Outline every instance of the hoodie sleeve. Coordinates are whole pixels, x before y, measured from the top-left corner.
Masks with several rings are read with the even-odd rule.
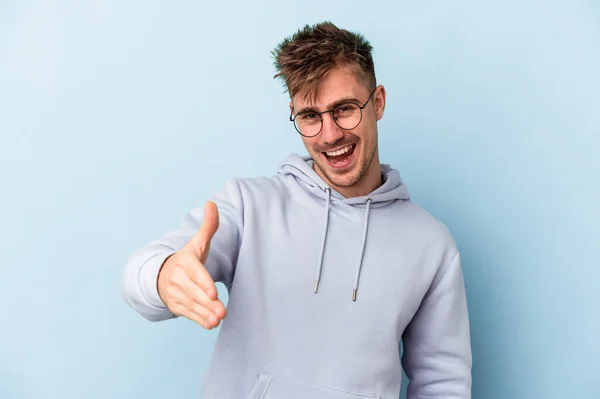
[[[409,381],[407,392],[407,399],[471,399],[471,370],[472,362],[469,321],[464,284],[459,254],[456,254],[447,268],[443,269],[424,298],[419,309],[403,334],[403,366]]]
[[[125,264],[120,283],[122,296],[126,303],[142,316],[150,321],[161,321],[177,317],[165,306],[158,293],[157,284],[159,272],[165,260],[184,246],[200,227],[203,221],[204,211],[203,206],[192,209],[186,214],[178,228],[151,242],[140,248],[132,254]],[[239,186],[235,180],[230,180],[222,190],[211,199],[217,204],[219,215],[219,227],[212,240],[209,255],[205,266],[215,282],[220,282],[229,287],[232,282],[242,237],[243,225],[243,203]]]

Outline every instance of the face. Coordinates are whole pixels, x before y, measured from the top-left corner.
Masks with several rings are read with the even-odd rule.
[[[301,136],[305,146],[315,163],[315,171],[327,182],[337,188],[349,188],[361,185],[369,185],[368,179],[380,179],[380,168],[377,148],[377,122],[383,115],[385,104],[385,90],[382,86],[378,86],[369,101],[369,95],[372,90],[359,81],[355,75],[343,69],[339,69],[331,72],[321,83],[316,101],[314,103],[304,98],[304,93],[298,93],[289,104],[292,114],[298,119],[298,114],[305,115],[310,119],[315,118],[316,113],[333,109],[343,103],[353,103],[361,106],[368,100],[368,104],[362,111],[362,118],[357,126],[349,130],[341,128],[334,120],[334,113],[330,112],[321,115],[323,122],[322,128],[319,134],[313,137],[307,137]],[[337,113],[338,121],[344,128],[344,114],[348,108],[341,107]]]

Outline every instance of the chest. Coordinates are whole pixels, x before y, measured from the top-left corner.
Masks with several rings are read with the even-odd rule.
[[[372,326],[377,331],[385,330],[399,335],[415,312],[420,300],[417,290],[422,264],[422,258],[410,238],[410,233],[403,229],[401,217],[376,209],[371,209],[367,218],[365,209],[349,209],[332,207],[327,215],[325,209],[295,209],[293,213],[275,209],[251,228],[256,230],[245,234],[251,239],[244,244],[246,248],[238,272],[255,281],[258,288],[256,293],[266,305],[266,311],[276,315],[291,311],[307,323],[320,326],[331,325],[350,330],[358,323]],[[319,280],[317,293],[314,292],[315,280]],[[356,300],[352,299],[356,288]],[[274,317],[271,322],[276,323],[278,319]]]

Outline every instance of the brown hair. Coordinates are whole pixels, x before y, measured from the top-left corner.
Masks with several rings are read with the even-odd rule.
[[[328,73],[337,68],[346,68],[357,76],[369,90],[375,87],[376,83],[374,64],[372,56],[372,46],[361,34],[338,28],[332,23],[327,21],[310,26],[308,24],[289,37],[285,39],[273,50],[274,62],[277,73],[273,78],[282,78],[291,98],[301,91],[305,91],[305,98],[315,100],[322,80]]]

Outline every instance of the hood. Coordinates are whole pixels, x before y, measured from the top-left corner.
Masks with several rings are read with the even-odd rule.
[[[304,184],[305,188],[317,196],[323,198],[324,210],[324,217],[322,242],[317,265],[316,276],[313,291],[317,294],[323,265],[323,257],[326,246],[330,207],[338,201],[343,203],[365,208],[362,243],[360,251],[357,255],[357,262],[356,273],[352,296],[352,300],[356,301],[359,284],[363,258],[367,245],[370,209],[383,207],[397,200],[409,200],[410,198],[407,187],[403,182],[398,171],[386,164],[381,165],[383,184],[375,190],[364,196],[346,198],[327,184],[313,169],[314,162],[309,155],[301,156],[292,153],[281,165],[278,174],[291,175]]]
[[[332,188],[314,171],[313,166],[314,161],[309,155],[301,156],[296,154],[292,154],[279,166],[278,174],[289,174],[294,176],[304,182],[308,189],[324,199],[327,195],[327,191],[329,188],[332,199],[339,200],[345,203],[350,204],[364,205],[370,198],[372,207],[379,207],[384,206],[395,200],[409,200],[410,198],[407,187],[402,181],[400,173],[389,165],[385,164],[381,165],[383,184],[372,192],[365,196],[346,198]]]

